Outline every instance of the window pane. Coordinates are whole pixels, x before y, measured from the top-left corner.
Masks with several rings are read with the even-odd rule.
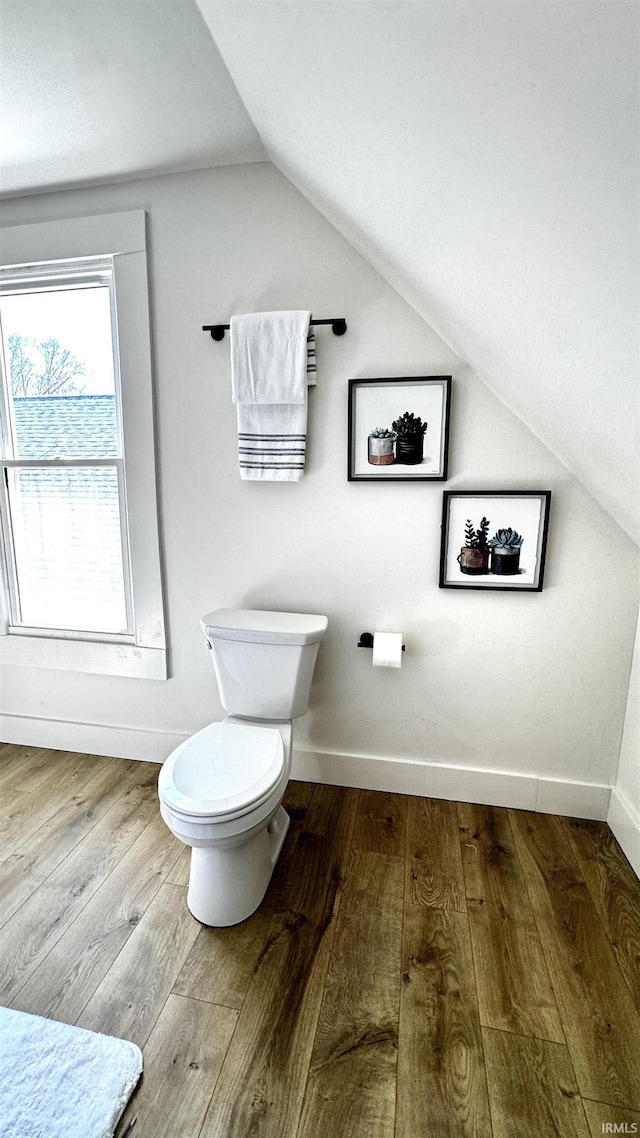
[[[33,459],[63,457],[120,457],[120,446],[116,410],[116,392],[114,379],[110,293],[107,285],[75,285],[71,287],[3,295],[1,302],[2,329],[6,367],[12,399],[15,457]]]
[[[117,473],[113,467],[81,467],[69,469],[47,469],[13,470],[9,472],[9,494],[18,582],[20,613],[19,623],[29,626],[87,631],[127,632]]]

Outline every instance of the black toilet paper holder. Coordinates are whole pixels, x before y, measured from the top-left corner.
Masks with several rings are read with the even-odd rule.
[[[360,635],[360,639],[357,645],[358,648],[366,648],[373,649],[374,637],[370,632],[364,632]],[[402,651],[404,652],[406,648],[405,644],[402,644]]]

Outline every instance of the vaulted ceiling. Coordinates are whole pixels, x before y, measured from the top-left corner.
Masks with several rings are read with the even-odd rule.
[[[9,193],[234,162],[272,160],[365,256],[637,540],[638,420],[638,5],[635,0],[390,0],[277,0],[168,0],[1,0],[2,96],[15,125],[1,157]]]
[[[193,0],[0,0],[0,187],[5,195],[130,178],[147,174],[267,160],[266,153]]]

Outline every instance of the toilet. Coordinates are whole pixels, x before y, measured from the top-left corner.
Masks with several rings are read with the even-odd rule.
[[[210,724],[178,746],[162,765],[158,784],[161,815],[173,834],[192,849],[187,904],[194,917],[203,924],[219,927],[239,923],[256,910],[264,896],[289,827],[289,818],[281,803],[290,776],[292,751],[292,720],[306,713],[317,653],[328,624],[325,616],[260,610],[218,609],[200,619],[211,653],[222,706],[229,713],[223,721]]]

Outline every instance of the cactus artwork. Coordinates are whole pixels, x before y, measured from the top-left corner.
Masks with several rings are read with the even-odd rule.
[[[428,427],[427,423],[413,413],[406,411],[397,419],[393,421],[392,426],[397,437],[396,452],[396,462],[406,465],[416,465],[421,463],[423,459],[423,452],[424,436]]]
[[[348,380],[347,424],[348,428],[348,480],[389,481],[446,480],[449,437],[449,418],[452,381],[451,376],[410,376],[398,378],[361,378]]]
[[[542,587],[547,543],[551,491],[525,490],[471,490],[467,491],[445,491],[443,495],[443,517],[441,543],[440,588],[505,591],[540,591]]]
[[[407,439],[424,436],[427,430],[428,424],[423,422],[421,417],[407,411],[391,424],[398,437]]]
[[[384,466],[393,464],[396,460],[395,450],[396,436],[394,431],[385,427],[375,427],[368,435],[368,449],[367,453],[368,461],[371,465]]]
[[[523,538],[514,528],[500,528],[490,540],[491,552],[491,558],[490,571],[498,575],[514,575],[520,572],[520,552],[523,542]]]
[[[392,423],[392,428],[377,427],[368,433],[368,463],[375,465],[389,465],[393,463],[405,465],[417,465],[423,462],[423,443],[428,424],[412,412],[406,411]]]
[[[510,528],[506,529],[499,529],[495,535],[489,540],[492,547],[498,547],[507,551],[513,551],[520,548],[523,542],[522,536],[515,530]]]

